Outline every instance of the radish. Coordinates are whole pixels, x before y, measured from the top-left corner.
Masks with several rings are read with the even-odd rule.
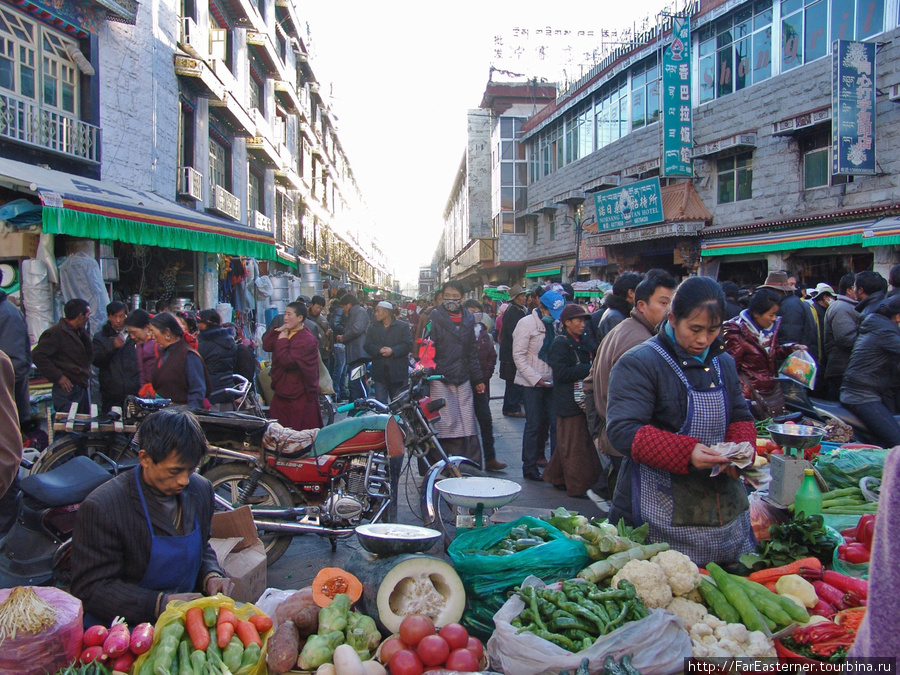
[[[103,648],[100,646],[93,646],[84,650],[81,655],[80,660],[84,665],[96,661],[102,663],[106,663],[108,660],[108,656],[103,652]]]
[[[93,625],[84,632],[83,639],[84,646],[87,647],[102,646],[110,631],[103,625]]]
[[[116,659],[112,667],[112,671],[118,671],[128,673],[132,667],[136,659],[136,655],[130,652],[127,652],[117,659]]]
[[[150,623],[141,623],[136,626],[131,634],[130,651],[136,655],[140,655],[148,651],[152,645],[154,629]]]
[[[120,657],[128,651],[130,645],[131,637],[127,625],[122,618],[117,617],[111,625],[109,633],[103,643],[103,650],[107,655],[113,659]]]

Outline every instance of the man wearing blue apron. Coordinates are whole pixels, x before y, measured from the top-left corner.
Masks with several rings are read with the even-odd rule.
[[[214,506],[212,484],[195,472],[206,451],[207,444],[204,433],[192,413],[175,410],[163,410],[147,418],[139,428],[139,468],[125,472],[96,489],[80,506],[73,536],[71,593],[83,601],[86,620],[108,624],[116,616],[122,616],[131,624],[154,621],[171,599],[187,600],[218,593],[230,594],[234,583],[225,577],[208,542]]]

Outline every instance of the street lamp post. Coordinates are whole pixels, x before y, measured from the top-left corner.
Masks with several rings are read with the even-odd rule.
[[[577,279],[580,260],[580,246],[582,239],[584,225],[593,221],[593,216],[589,216],[586,220],[583,217],[584,204],[580,204],[574,211],[572,219],[576,229],[575,234],[576,241],[575,248],[575,261],[573,274],[576,281]],[[563,221],[567,221],[571,218],[566,214]]]

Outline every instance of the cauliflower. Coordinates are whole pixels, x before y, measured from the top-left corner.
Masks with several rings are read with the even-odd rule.
[[[705,604],[702,595],[699,590],[699,588],[695,588],[695,589],[680,597],[683,597],[699,604]]]
[[[687,555],[675,550],[667,550],[656,555],[651,560],[663,569],[672,592],[676,596],[686,595],[699,586],[701,582],[701,577],[698,567]]]
[[[707,612],[704,606],[681,597],[675,597],[665,608],[674,613],[682,618],[686,627],[689,628],[703,621],[703,618]]]
[[[749,642],[746,647],[746,655],[753,657],[773,657],[778,656],[773,643],[762,631],[754,631],[749,634]]]
[[[750,638],[749,632],[744,624],[733,623],[721,626],[715,630],[715,635],[720,641],[729,639],[741,644],[749,642]]]
[[[694,658],[702,658],[708,656],[708,649],[703,645],[695,639],[696,640],[692,640],[692,654]]]
[[[644,560],[631,560],[612,578],[611,586],[617,589],[619,580],[625,579],[632,583],[635,587],[637,595],[641,598],[648,609],[667,607],[672,599],[672,592],[667,580],[666,574],[660,566],[652,562]]]
[[[726,625],[726,623],[714,615],[712,614],[708,614],[703,618],[704,623],[714,630],[722,626]]]
[[[700,641],[705,647],[710,648],[714,647],[718,645],[718,641],[714,635],[708,635],[703,637],[702,637]]]
[[[695,640],[700,640],[704,637],[714,635],[714,630],[704,623],[700,622],[693,625],[690,629],[690,637]]]

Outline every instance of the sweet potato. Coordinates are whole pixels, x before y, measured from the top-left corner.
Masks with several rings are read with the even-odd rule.
[[[308,637],[318,631],[318,625],[319,607],[313,604],[312,606],[307,605],[298,610],[291,619],[298,629],[299,633],[301,637]]]
[[[274,618],[276,627],[286,621],[290,621],[294,614],[305,606],[310,605],[317,607],[313,598],[312,587],[307,587],[296,592],[290,596],[276,607]]]
[[[296,626],[289,620],[279,625],[267,644],[266,662],[269,672],[279,675],[292,669],[298,658],[300,637]]]

